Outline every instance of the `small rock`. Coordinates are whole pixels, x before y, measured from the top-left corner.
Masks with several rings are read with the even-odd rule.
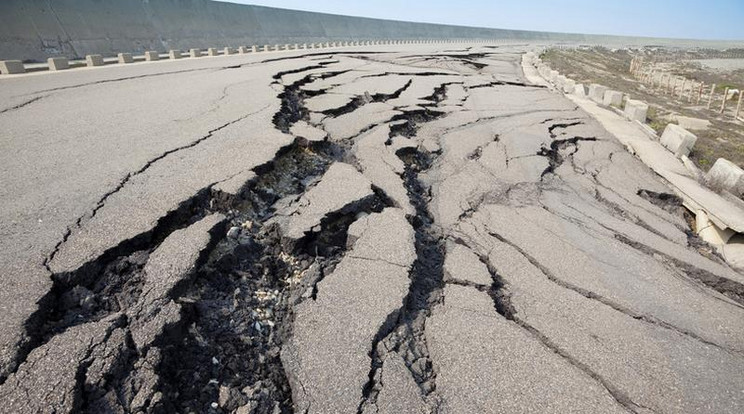
[[[219,390],[218,402],[220,407],[226,407],[228,404],[231,396],[231,392],[230,388],[225,386],[221,386]]]
[[[212,362],[214,365],[218,365],[219,364],[219,360],[215,357],[212,358]]]
[[[219,408],[219,406],[217,402],[212,402],[211,405],[212,408],[215,409]]]
[[[258,403],[254,401],[250,401],[249,403],[245,405],[238,408],[235,413],[238,414],[249,414],[253,412],[257,407]]]
[[[234,226],[229,229],[227,233],[227,237],[232,239],[236,239],[238,238],[240,234],[241,228],[239,227]]]

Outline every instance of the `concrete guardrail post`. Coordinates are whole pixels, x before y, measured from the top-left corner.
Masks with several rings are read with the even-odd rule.
[[[174,60],[180,59],[182,58],[182,54],[180,50],[170,50],[169,53],[169,59]]]
[[[145,54],[145,60],[148,61],[158,61],[160,57],[159,54],[159,52],[155,51],[146,51]]]
[[[688,156],[697,140],[696,136],[680,126],[673,124],[668,124],[663,133],[660,139],[661,144],[674,153],[676,157]]]
[[[622,105],[623,97],[623,93],[618,91],[610,90],[606,91],[604,96],[603,103],[606,106],[612,106],[619,107]]]
[[[104,65],[104,61],[102,55],[98,54],[89,54],[91,55],[86,55],[86,66],[91,67],[99,66],[103,66]]]
[[[589,95],[588,95],[590,99],[597,103],[603,103],[605,93],[608,89],[607,87],[597,84],[591,84],[589,87]]]
[[[126,64],[133,63],[133,57],[131,53],[119,53],[118,56],[118,63],[121,64]]]
[[[49,70],[53,71],[64,70],[69,68],[69,60],[65,57],[52,57],[47,59]]]
[[[257,53],[258,51],[258,46],[256,45],[252,45],[251,50],[252,53]]]
[[[233,48],[228,46],[223,49],[223,54],[226,56],[234,54],[234,50]]]
[[[190,48],[189,54],[191,58],[197,58],[202,56],[202,52],[201,49],[193,48],[191,50]]]
[[[735,164],[723,158],[719,158],[714,164],[712,168],[705,174],[705,184],[712,189],[716,191],[726,190],[738,196],[744,193],[744,170]]]
[[[218,50],[215,48],[208,48],[208,56],[218,56]]]
[[[264,45],[263,50],[265,52],[269,52],[271,49],[272,48],[268,45]]]
[[[628,99],[625,104],[624,113],[627,118],[632,121],[638,121],[642,123],[646,122],[648,110],[649,106],[645,103],[637,100]]]
[[[0,73],[5,74],[16,74],[25,73],[25,68],[21,60],[6,60],[4,61],[0,61]]]
[[[241,54],[246,54],[247,52],[247,48],[244,46],[240,46],[238,49],[238,53]]]

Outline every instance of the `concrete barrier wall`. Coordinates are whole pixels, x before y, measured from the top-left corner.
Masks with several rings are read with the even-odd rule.
[[[489,29],[405,22],[352,17],[201,0],[1,0],[0,5],[0,60],[15,59],[27,61],[42,61],[51,56],[66,56],[70,58],[82,58],[89,54],[115,55],[120,52],[142,53],[147,50],[168,51],[167,50],[248,45],[384,39],[515,39],[578,42],[638,44],[664,44],[665,40]]]

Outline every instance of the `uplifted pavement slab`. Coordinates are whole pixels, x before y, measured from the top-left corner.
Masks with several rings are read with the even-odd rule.
[[[284,209],[279,211],[276,219],[283,237],[293,243],[314,231],[319,231],[322,220],[330,214],[337,213],[352,212],[354,206],[363,202],[374,195],[371,186],[370,181],[353,166],[343,163],[337,162],[332,164],[317,184]]]
[[[374,213],[361,219],[353,224],[350,233],[354,235],[353,247],[332,273],[319,282],[316,299],[301,303],[296,311],[292,337],[282,350],[282,359],[292,385],[293,399],[297,411],[310,413],[355,412],[362,403],[362,390],[369,379],[372,345],[377,333],[401,307],[409,285],[408,272],[415,258],[413,246],[413,231],[400,209],[389,208],[380,213]]]

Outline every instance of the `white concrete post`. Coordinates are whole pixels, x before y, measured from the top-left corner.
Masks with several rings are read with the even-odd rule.
[[[258,51],[258,46],[256,45],[252,45],[251,48],[251,52],[253,53],[257,53]]]
[[[742,106],[742,98],[744,98],[744,90],[742,90],[740,89],[739,93],[739,97],[737,106],[735,114],[735,119],[738,119]]]
[[[124,64],[133,63],[133,57],[131,53],[119,53],[118,56],[118,63],[120,64]]]
[[[158,61],[160,57],[159,54],[159,52],[155,51],[146,51],[145,54],[145,60],[148,61]]]
[[[0,61],[0,73],[5,74],[19,74],[25,72],[25,68],[21,60],[6,60],[4,61]]]
[[[272,48],[268,45],[264,45],[263,50],[265,52],[269,52],[271,49]]]
[[[64,70],[69,68],[69,60],[65,57],[52,57],[47,60],[49,66],[49,70],[54,71],[60,70]]]
[[[238,51],[239,54],[246,54],[247,52],[247,48],[244,46],[239,46]]]
[[[208,56],[218,56],[218,52],[216,48],[208,48]]]
[[[716,84],[712,84],[711,89],[709,96],[707,107],[707,109],[709,109],[710,110],[712,106],[713,95],[715,90]]]
[[[699,104],[702,96],[702,94],[704,87],[704,82],[701,82],[699,87],[697,99],[696,104]]]
[[[104,61],[102,55],[98,54],[92,54],[90,55],[86,55],[86,65],[89,67],[102,66],[104,65]]]
[[[202,56],[202,53],[200,49],[192,48],[189,53],[191,58],[197,58]]]
[[[181,51],[179,50],[170,50],[169,53],[169,58],[172,60],[180,59],[182,56]]]
[[[229,47],[225,47],[223,51],[225,56],[233,54],[234,52],[233,48]]]
[[[724,113],[726,105],[727,97],[729,89],[730,88],[726,87],[723,94],[721,107],[719,113],[722,114]]]

